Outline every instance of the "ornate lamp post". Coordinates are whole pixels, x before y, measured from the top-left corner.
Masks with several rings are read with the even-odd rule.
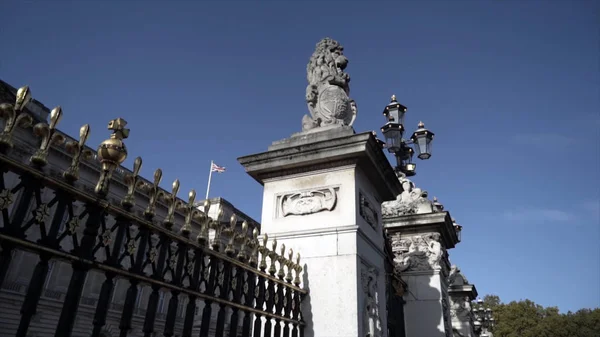
[[[483,300],[479,298],[475,307],[473,311],[475,321],[474,322],[474,328],[476,333],[481,337],[493,337],[493,334],[489,331],[494,327],[495,321],[492,311],[489,307],[484,309]]]
[[[404,139],[403,136],[405,130],[404,125],[404,119],[407,108],[401,104],[397,102],[395,94],[391,96],[391,101],[385,108],[383,113],[386,118],[386,124],[382,126],[381,130],[386,139],[385,146],[390,153],[394,154],[397,160],[396,171],[407,176],[415,176],[416,164],[412,163],[412,158],[416,149],[418,159],[425,160],[431,158],[431,147],[434,134],[425,128],[423,122],[419,122],[417,130],[412,135],[409,139]],[[409,145],[414,145],[414,150]]]

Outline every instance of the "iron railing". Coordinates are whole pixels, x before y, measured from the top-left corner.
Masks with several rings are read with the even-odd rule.
[[[97,156],[93,156],[85,145],[89,132],[89,125],[82,126],[79,142],[67,142],[66,148],[72,154],[71,163],[60,175],[47,168],[49,150],[65,141],[65,137],[55,128],[63,113],[59,106],[52,111],[49,124],[41,123],[33,127],[33,133],[40,138],[39,146],[26,163],[12,155],[13,134],[18,126],[29,129],[32,119],[24,108],[30,99],[29,88],[23,87],[17,92],[15,104],[0,104],[0,114],[5,122],[0,138],[0,208],[2,215],[0,230],[0,289],[7,276],[15,250],[30,251],[39,257],[26,291],[16,336],[26,337],[42,295],[51,260],[60,260],[71,264],[72,272],[54,333],[56,337],[71,337],[79,303],[85,302],[84,285],[88,273],[93,270],[105,273],[90,330],[91,337],[100,337],[111,305],[110,300],[118,277],[127,280],[129,285],[121,312],[119,328],[120,336],[127,336],[130,331],[140,284],[151,287],[142,330],[145,336],[154,336],[155,322],[160,291],[169,291],[172,295],[169,301],[163,335],[173,337],[180,295],[188,296],[181,336],[192,336],[197,302],[204,302],[198,336],[272,336],[303,336],[303,323],[300,304],[307,290],[300,288],[302,269],[299,254],[294,262],[292,250],[286,257],[283,245],[277,253],[277,242],[273,240],[271,250],[267,246],[267,236],[263,235],[263,244],[259,244],[257,228],[250,233],[245,222],[238,228],[235,214],[225,226],[221,223],[222,209],[217,219],[208,218],[209,202],[200,211],[195,205],[195,191],[190,191],[188,202],[177,198],[180,182],[175,180],[171,194],[159,188],[162,172],[156,169],[153,184],[146,183],[138,176],[142,163],[141,158],[136,158],[133,171],[123,178],[126,188],[119,203],[107,199],[113,173],[125,159],[127,154],[123,141],[129,134],[125,121],[119,118],[110,122],[111,137],[99,145]],[[93,189],[79,181],[79,166],[82,161],[96,158],[102,165],[101,174]],[[160,201],[167,205],[166,217],[157,223],[156,204]],[[209,231],[214,231],[214,239],[209,243]],[[134,210],[141,205],[145,210],[139,213]],[[139,198],[139,191],[144,191],[145,197]]]

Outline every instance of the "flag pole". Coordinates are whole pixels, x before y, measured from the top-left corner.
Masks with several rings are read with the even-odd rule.
[[[210,187],[212,174],[213,170],[213,161],[211,160],[209,175],[207,187],[206,194],[206,198],[208,201]]]

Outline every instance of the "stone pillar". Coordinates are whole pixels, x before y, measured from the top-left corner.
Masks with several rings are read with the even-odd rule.
[[[443,207],[428,200],[426,192],[416,188],[412,182],[404,177],[399,177],[404,189],[395,201],[382,204],[384,214],[383,223],[392,246],[396,268],[407,285],[404,299],[406,303],[404,308],[406,336],[415,337],[452,337],[448,289],[449,263],[447,250],[455,247],[459,240],[452,220],[448,212],[443,211]]]
[[[243,157],[238,159],[252,177],[264,186],[261,230],[287,247],[301,252],[304,275],[303,285],[309,289],[309,297],[304,300],[302,310],[307,327],[304,335],[322,337],[387,336],[386,310],[384,237],[382,229],[381,202],[393,199],[402,189],[379,144],[371,132],[355,134],[352,127],[322,128],[294,135],[290,138],[273,143],[267,152]]]
[[[471,302],[477,298],[478,293],[474,285],[470,284],[457,266],[453,265],[448,278],[449,287],[448,291],[450,299],[450,313],[452,325],[455,337],[476,337],[474,329],[474,318],[471,309]]]

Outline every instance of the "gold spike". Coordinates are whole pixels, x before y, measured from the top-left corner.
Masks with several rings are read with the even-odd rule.
[[[172,192],[169,196],[162,194],[168,204],[168,209],[167,214],[162,224],[169,230],[173,227],[174,223],[174,214],[177,207],[180,203],[180,200],[177,199],[177,195],[180,188],[180,182],[177,178],[172,185]]]
[[[274,237],[272,243],[272,251],[275,252],[277,247],[277,241],[276,237]]]
[[[164,191],[160,190],[159,185],[162,179],[162,170],[159,168],[154,171],[154,180],[152,185],[144,184],[144,188],[148,193],[149,197],[149,201],[147,207],[144,212],[145,219],[151,220],[155,215],[156,203],[158,199],[164,195]]]
[[[252,266],[257,266],[258,262],[257,260],[258,256],[259,248],[260,247],[258,239],[258,229],[254,228],[252,232],[252,238],[249,243],[250,247],[250,251],[251,251],[249,259],[249,264]]]
[[[267,268],[266,259],[269,252],[267,245],[268,235],[264,233],[263,238],[263,245],[258,248],[259,251],[261,255],[261,261],[259,266],[260,270],[264,272]]]
[[[276,238],[273,238],[272,245],[272,250],[268,252],[268,253],[270,260],[270,266],[268,272],[272,275],[274,275],[277,271],[275,263],[276,262],[278,257],[277,254],[276,250],[277,246],[277,242]]]
[[[0,104],[0,116],[4,121],[4,128],[0,135],[0,151],[5,152],[13,147],[12,137],[15,127],[18,126],[25,128],[30,127],[33,121],[31,116],[23,110],[27,103],[31,102],[31,93],[28,86],[24,86],[17,91],[15,105],[6,103]]]
[[[196,239],[202,246],[206,245],[208,241],[208,236],[210,221],[211,221],[208,215],[211,205],[210,200],[204,200],[203,207],[203,213],[198,212],[198,213],[200,219],[201,225],[200,231]]]
[[[221,243],[221,234],[223,229],[221,225],[220,221],[224,213],[222,205],[219,205],[219,209],[217,213],[216,219],[214,219],[209,223],[211,223],[211,227],[215,230],[215,234],[212,245],[213,250],[218,251],[220,251]]]
[[[122,206],[127,209],[131,209],[135,204],[135,193],[136,189],[142,185],[139,179],[139,174],[142,165],[142,161],[141,157],[137,157],[134,161],[133,169],[132,174],[127,174],[124,178],[124,182],[127,187],[127,192],[121,202]]]
[[[280,253],[279,257],[277,259],[279,263],[279,270],[277,276],[281,279],[283,279],[285,275],[284,266],[286,265],[285,252],[285,244],[281,244]]]
[[[109,121],[108,128],[113,132],[110,137],[101,143],[98,148],[98,158],[102,164],[102,171],[98,183],[96,184],[95,191],[101,198],[107,195],[113,172],[118,166],[124,162],[127,157],[127,150],[123,140],[129,136],[129,129],[124,127],[128,124],[122,117]]]
[[[80,163],[82,159],[87,160],[91,159],[93,156],[93,152],[85,147],[85,144],[89,137],[90,132],[90,128],[89,124],[85,124],[80,128],[79,141],[72,140],[67,142],[65,146],[67,152],[72,155],[71,163],[69,167],[63,172],[63,176],[68,182],[73,182],[79,179],[79,169]]]
[[[47,157],[51,145],[59,145],[65,142],[65,137],[56,130],[56,127],[62,118],[62,109],[59,105],[51,111],[50,118],[50,124],[42,123],[36,124],[33,129],[33,133],[42,139],[39,147],[29,160],[34,164],[40,167],[47,165]]]
[[[285,280],[289,283],[291,283],[293,279],[292,272],[293,267],[294,269],[293,256],[293,251],[290,247],[288,254],[288,258],[285,264],[286,264],[287,268],[287,273],[285,277]]]
[[[24,87],[19,88],[16,95],[16,99],[14,109],[17,111],[22,111],[25,107],[32,99],[31,92],[28,86],[22,86]]]
[[[396,96],[394,93],[391,97],[391,103],[398,101],[396,100]]]
[[[230,218],[230,222],[229,227],[223,229],[223,233],[227,238],[228,236],[229,240],[225,250],[226,255],[231,255],[235,254],[235,250],[234,245],[236,238],[235,229],[237,221],[237,216],[233,213]]]
[[[236,235],[236,240],[240,245],[239,254],[238,252],[237,258],[241,261],[246,261],[248,257],[247,254],[247,249],[250,245],[251,238],[248,237],[248,225],[247,221],[243,220],[240,233]]]
[[[303,269],[301,265],[300,264],[300,253],[297,253],[297,257],[296,262],[294,266],[295,275],[294,280],[294,284],[297,286],[299,286],[301,282],[299,276],[301,272]]]
[[[191,223],[193,218],[195,214],[199,212],[196,207],[195,202],[196,192],[193,188],[188,195],[188,203],[184,206],[186,214],[183,227],[181,229],[181,233],[184,237],[188,237],[191,231]]]

